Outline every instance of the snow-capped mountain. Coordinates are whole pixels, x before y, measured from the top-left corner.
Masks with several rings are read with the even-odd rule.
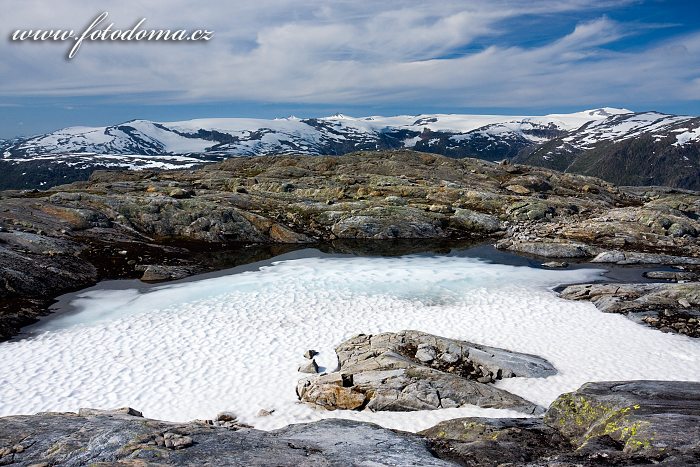
[[[519,162],[553,168],[558,170],[597,176],[619,184],[636,185],[650,185],[657,184],[696,189],[700,189],[700,118],[696,117],[671,115],[654,112],[616,114],[606,119],[588,122],[579,128],[523,151],[514,159]]]
[[[682,147],[693,146],[700,138],[697,119],[654,113],[635,113],[627,109],[601,108],[574,113],[537,116],[464,115],[442,114],[385,117],[379,116],[356,118],[338,114],[330,117],[301,119],[293,117],[278,119],[217,118],[170,122],[135,120],[107,127],[71,127],[43,135],[0,142],[0,162],[7,177],[0,187],[17,187],[44,186],[82,178],[96,168],[166,168],[188,167],[238,156],[282,154],[335,155],[356,151],[408,148],[455,157],[476,157],[489,160],[519,158],[528,163],[566,169],[574,156],[619,141],[650,135],[667,146]]]
[[[354,118],[338,114],[324,118],[300,119],[293,117],[271,120],[234,118],[202,119],[174,122],[158,122],[136,120],[108,127],[71,127],[43,135],[5,142],[2,155],[6,161],[69,154],[172,156],[177,155],[195,155],[198,160],[202,155],[229,156],[301,153],[318,155],[340,154],[348,151],[437,145],[439,140],[449,150],[458,150],[465,146],[473,146],[472,151],[489,152],[489,146],[510,144],[520,146],[545,141],[586,124],[626,111],[615,109],[598,109],[593,111],[537,117],[480,115],[432,115]]]

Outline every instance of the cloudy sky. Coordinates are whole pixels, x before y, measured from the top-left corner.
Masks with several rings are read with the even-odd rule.
[[[92,0],[0,0],[0,58],[0,138],[44,132],[66,126],[111,124],[135,118],[173,120],[212,116],[253,116],[257,117],[320,116],[339,112],[355,115],[443,112],[536,114],[571,111],[604,106],[700,115],[700,1],[648,0],[415,0],[254,0],[194,2],[190,0],[128,0],[96,2]],[[115,29],[126,29],[145,17],[144,29],[206,29],[214,31],[211,41],[200,43],[85,42],[74,59],[66,60],[69,42],[12,42],[9,38],[16,29],[84,29],[96,15],[106,10]]]

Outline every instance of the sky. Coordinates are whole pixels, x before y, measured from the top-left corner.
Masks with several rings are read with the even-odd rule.
[[[436,113],[479,113],[527,115],[568,112],[607,106],[700,116],[700,2],[693,0],[432,0],[331,0],[211,0],[203,3],[181,0],[128,0],[96,2],[92,0],[0,0],[0,138],[34,135],[74,125],[109,125],[140,118],[161,121],[211,117],[312,117],[342,113],[355,116]],[[143,29],[205,29],[213,31],[211,40],[195,42],[84,42],[73,59],[66,59],[73,42],[20,42],[9,40],[15,30],[62,29],[81,31],[101,12],[107,12],[114,29],[128,29],[144,17]]]

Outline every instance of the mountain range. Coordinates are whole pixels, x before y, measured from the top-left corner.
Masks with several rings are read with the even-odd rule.
[[[135,120],[112,126],[96,127],[71,127],[43,135],[0,141],[0,168],[3,172],[0,188],[26,188],[45,187],[83,179],[96,169],[158,169],[185,168],[238,156],[273,155],[281,154],[338,155],[352,152],[407,148],[459,158],[472,157],[493,161],[507,160],[599,177],[623,185],[664,185],[700,190],[700,118],[613,108],[600,108],[575,113],[526,116],[434,114],[429,115],[355,118],[339,114],[330,117],[301,119],[294,117],[279,119],[215,118],[170,122]]]

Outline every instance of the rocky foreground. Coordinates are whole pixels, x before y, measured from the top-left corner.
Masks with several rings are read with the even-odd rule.
[[[498,247],[521,253],[576,262],[596,257],[603,263],[672,265],[693,273],[700,269],[700,193],[655,187],[618,187],[598,179],[514,164],[501,165],[474,159],[458,160],[410,151],[359,153],[338,157],[265,157],[233,159],[197,170],[122,172],[96,172],[90,180],[41,191],[8,191],[0,193],[0,339],[8,338],[42,314],[54,296],[94,284],[102,278],[137,277],[147,280],[168,280],[251,260],[256,257],[240,245],[271,245],[270,255],[306,244],[406,239],[420,240],[493,239]]]
[[[133,409],[106,411],[84,409],[77,413],[48,413],[0,418],[0,465],[42,466],[61,465],[237,465],[318,466],[372,465],[429,466],[457,465],[478,466],[511,465],[551,466],[560,465],[634,465],[656,463],[663,465],[697,465],[700,461],[700,383],[647,381],[588,383],[575,392],[560,396],[550,407],[543,418],[494,419],[472,418],[450,420],[417,434],[397,432],[372,424],[341,420],[329,420],[289,426],[269,433],[218,420],[205,420],[179,424],[147,419]]]

